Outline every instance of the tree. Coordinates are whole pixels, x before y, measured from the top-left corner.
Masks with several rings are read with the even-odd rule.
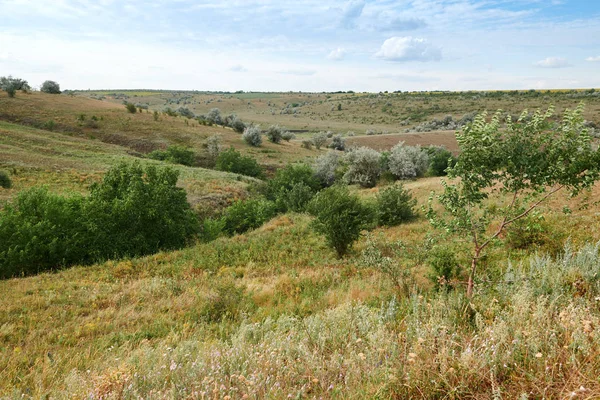
[[[367,147],[361,147],[347,153],[345,157],[348,164],[348,168],[344,176],[347,183],[352,184],[356,183],[363,187],[371,188],[375,186],[381,173],[381,154],[375,150]]]
[[[277,125],[272,125],[266,130],[266,135],[269,141],[276,144],[280,143],[283,137],[283,129]]]
[[[260,128],[258,125],[250,125],[245,128],[242,138],[248,145],[255,147],[261,146],[262,142],[262,136]]]
[[[47,80],[42,85],[40,89],[43,92],[51,94],[60,94],[61,92],[59,84],[55,81]]]
[[[524,111],[515,123],[509,117],[505,129],[501,129],[501,113],[497,112],[490,122],[486,122],[486,113],[479,115],[456,136],[461,151],[455,166],[447,169],[448,176],[453,179],[458,178],[450,183],[443,181],[444,191],[438,198],[444,210],[445,219],[433,211],[431,197],[428,213],[429,220],[436,226],[443,228],[448,232],[469,237],[473,247],[467,286],[467,296],[472,297],[478,262],[485,249],[515,222],[525,217],[551,196],[562,190],[574,196],[582,190],[591,186],[599,177],[599,152],[592,147],[592,138],[584,127],[583,104],[573,110],[566,110],[562,122],[552,123],[553,107],[544,112],[538,111],[531,115]]]
[[[22,90],[20,91],[26,92],[31,89],[27,81],[19,78],[15,78],[9,75],[8,77],[0,77],[0,89],[6,91],[9,97],[14,97],[17,90]]]

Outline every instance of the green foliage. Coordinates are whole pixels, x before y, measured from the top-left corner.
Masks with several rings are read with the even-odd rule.
[[[428,263],[430,268],[430,272],[428,278],[438,290],[451,288],[455,281],[460,277],[461,271],[460,265],[456,257],[455,251],[444,247],[436,248],[429,252]]]
[[[52,94],[59,94],[61,93],[60,86],[57,82],[49,80],[46,80],[42,85],[40,89],[40,91],[45,93]]]
[[[562,188],[573,196],[592,185],[599,177],[599,153],[592,144],[592,139],[584,126],[582,104],[576,110],[566,110],[562,122],[556,125],[552,120],[553,108],[543,113],[538,111],[531,115],[525,110],[516,123],[509,118],[505,129],[500,129],[501,112],[496,113],[490,122],[486,122],[486,113],[479,115],[456,136],[461,152],[455,167],[446,169],[450,178],[460,178],[449,184],[444,182],[444,192],[438,197],[448,218],[441,218],[430,205],[428,215],[431,222],[449,232],[468,237],[473,244],[472,262],[467,293],[471,296],[473,289],[473,282],[478,260],[483,250],[515,221],[525,217],[547,198]],[[509,199],[505,203],[490,207],[487,200]],[[488,230],[493,225],[494,231]]]
[[[348,168],[344,175],[346,182],[350,184],[358,184],[363,187],[369,188],[375,186],[381,173],[381,154],[373,149],[364,146],[357,149],[355,149],[346,154],[346,160],[348,164]]]
[[[242,135],[242,139],[249,145],[255,147],[259,147],[262,143],[262,134],[259,125],[248,125],[245,129]]]
[[[235,173],[253,177],[262,178],[263,176],[263,171],[261,167],[253,157],[249,156],[244,156],[232,147],[229,148],[229,149],[220,153],[216,160],[216,168],[217,170]]]
[[[14,98],[16,93],[16,89],[12,86],[10,86],[5,89],[8,95],[8,97],[13,98]]]
[[[442,146],[431,146],[425,149],[429,156],[429,167],[427,173],[430,176],[443,176],[448,175],[446,171],[448,167],[453,167],[456,163],[457,159],[450,151],[446,149]]]
[[[137,112],[137,108],[136,108],[135,104],[131,103],[127,103],[125,104],[126,110],[130,113],[135,114]]]
[[[381,190],[377,196],[377,216],[378,224],[385,226],[394,226],[410,220],[415,217],[414,207],[416,206],[416,199],[414,199],[408,190],[404,188],[402,184],[397,184]]]
[[[167,168],[158,170],[155,166],[142,167],[139,163],[127,164],[123,163],[109,170],[101,183],[93,185],[89,197],[74,196],[67,198],[49,193],[46,188],[36,188],[20,193],[14,203],[7,205],[0,215],[0,277],[7,277],[33,273],[79,263],[84,264],[100,261],[109,258],[133,257],[156,252],[160,250],[180,248],[197,232],[197,221],[187,202],[185,190],[176,187],[178,172]]]
[[[220,322],[225,320],[232,321],[236,321],[252,306],[252,302],[248,295],[246,295],[244,287],[238,287],[231,279],[224,282],[218,281],[216,286],[212,289],[199,313],[203,321],[209,323]]]
[[[7,189],[11,188],[12,184],[10,177],[6,171],[4,171],[0,170],[0,187]]]
[[[90,219],[90,232],[94,233],[93,241],[96,248],[105,257],[132,257],[152,253],[159,250],[181,248],[198,230],[198,222],[187,201],[186,192],[176,186],[179,172],[170,168],[158,168],[152,165],[144,167],[138,162],[129,164],[122,163],[109,170],[100,184],[93,185],[85,209],[86,214]]]
[[[201,241],[206,243],[217,239],[223,234],[225,226],[225,220],[221,218],[207,218],[202,221],[199,237]]]
[[[83,199],[79,196],[70,198],[65,198],[50,193],[44,188],[33,188],[27,191],[19,193],[15,201],[5,207],[0,214],[0,278],[7,278],[15,276],[34,274],[42,271],[67,265],[92,261],[93,257],[91,256],[92,238],[86,227],[88,222],[84,209]]]
[[[156,150],[148,154],[148,157],[155,160],[166,161],[173,163],[178,164],[189,166],[193,166],[195,162],[195,152],[191,149],[176,145],[172,145],[165,150]]]
[[[19,78],[15,78],[9,75],[8,77],[0,77],[0,89],[8,92],[9,97],[13,97],[18,89],[25,92],[32,90],[27,81]]]
[[[223,216],[223,231],[230,235],[240,234],[252,229],[256,229],[272,218],[276,215],[276,207],[273,202],[263,199],[252,199],[248,200],[238,200],[225,210]]]
[[[158,111],[154,111],[153,113],[153,117],[154,121],[159,121],[159,115]]]
[[[283,212],[290,211],[300,212],[304,210],[307,204],[319,189],[320,185],[311,167],[305,164],[288,164],[285,168],[278,170],[274,178],[268,182],[268,197],[276,202],[278,209]]]
[[[351,195],[347,187],[341,186],[333,186],[318,193],[308,205],[308,211],[316,217],[312,225],[316,231],[324,235],[328,243],[336,252],[340,258],[346,254],[354,241],[358,240],[362,231],[371,225],[374,217],[371,208],[361,203],[360,199],[355,195]]]

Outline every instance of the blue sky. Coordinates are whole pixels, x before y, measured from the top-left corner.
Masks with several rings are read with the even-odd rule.
[[[0,0],[0,76],[12,74],[37,85],[47,79],[57,80],[63,88],[80,89],[154,88],[158,89],[288,91],[334,91],[535,89],[600,87],[600,0],[594,0],[304,0],[225,0],[217,2],[182,0]]]

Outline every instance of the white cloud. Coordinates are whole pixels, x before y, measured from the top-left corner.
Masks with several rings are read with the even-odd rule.
[[[342,48],[338,47],[337,49],[331,51],[327,57],[328,59],[336,61],[342,60],[345,56],[346,55],[346,51]]]
[[[566,59],[562,57],[548,57],[535,63],[536,66],[544,68],[563,68],[571,66],[567,60],[568,59]]]
[[[586,58],[586,61],[591,62],[600,62],[600,56],[593,56],[595,57],[590,57]]]
[[[438,61],[442,58],[440,48],[429,43],[426,39],[420,38],[409,37],[392,37],[386,40],[382,45],[380,49],[375,55],[377,57],[389,61],[396,61],[400,62],[407,61]]]
[[[406,31],[419,29],[428,26],[424,19],[420,18],[393,18],[385,23],[379,24],[374,28],[384,31]]]

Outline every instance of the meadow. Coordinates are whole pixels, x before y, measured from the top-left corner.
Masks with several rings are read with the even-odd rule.
[[[0,398],[204,399],[289,398],[520,398],[600,398],[600,239],[599,184],[573,197],[561,191],[542,204],[524,223],[495,240],[481,259],[473,296],[467,296],[465,285],[471,254],[469,238],[435,229],[426,216],[429,196],[443,193],[445,177],[421,176],[402,182],[416,201],[414,218],[395,226],[370,226],[341,259],[313,227],[314,219],[308,212],[282,211],[258,227],[241,234],[223,235],[208,243],[198,240],[178,250],[64,268],[0,281]],[[456,122],[469,113],[502,109],[510,115],[555,104],[557,116],[585,101],[584,117],[592,129],[600,123],[600,97],[589,91],[429,93],[218,93],[141,91],[74,92],[70,94],[18,93],[14,99],[0,93],[0,170],[7,171],[13,185],[0,191],[0,209],[16,199],[21,192],[41,184],[57,195],[87,194],[92,184],[101,182],[107,171],[122,161],[174,168],[193,210],[203,218],[216,218],[239,200],[258,199],[281,169],[313,162],[329,150],[304,147],[303,142],[321,130],[342,134],[349,151],[355,145],[388,151],[401,140],[410,146],[443,145],[457,156],[461,152],[454,130],[416,131],[419,125],[451,115]],[[295,139],[249,147],[232,128],[163,112],[182,106],[201,116],[218,107],[223,115],[234,113],[246,123],[277,124],[297,133]],[[223,149],[230,147],[255,159],[265,172],[263,179],[207,168],[208,139],[218,134]],[[194,150],[197,164],[188,166],[151,159],[148,154],[175,145]],[[395,179],[383,173],[373,187],[351,183],[349,192],[370,205]],[[443,278],[434,267],[450,260],[454,272]],[[504,206],[508,199],[502,195],[486,203],[486,211]],[[128,114],[122,101],[149,107]],[[433,202],[433,210],[442,212],[441,204]]]

